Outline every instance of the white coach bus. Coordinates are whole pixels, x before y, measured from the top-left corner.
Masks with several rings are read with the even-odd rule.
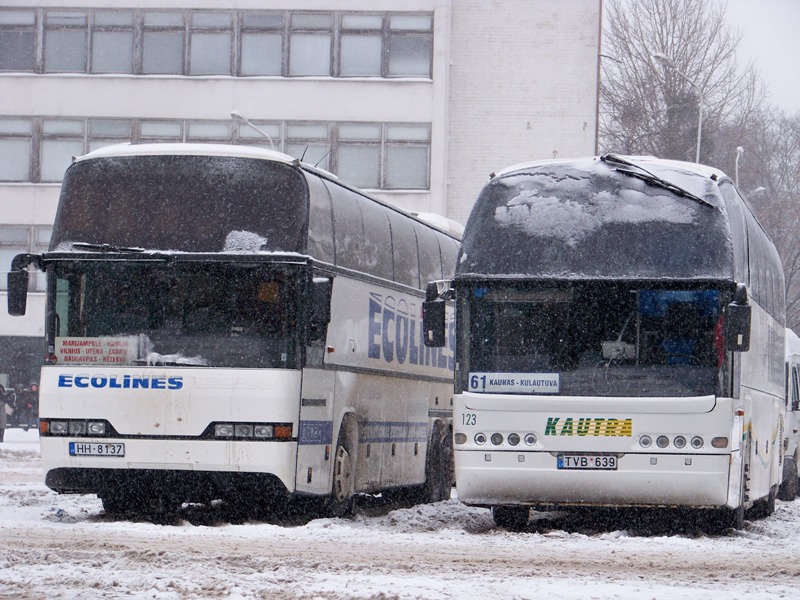
[[[239,146],[159,144],[110,146],[76,159],[66,173],[49,252],[15,257],[9,277],[9,313],[24,315],[28,265],[47,272],[47,359],[41,375],[40,408],[41,447],[46,486],[60,493],[97,493],[107,511],[172,512],[183,502],[244,499],[265,506],[297,496],[316,497],[335,515],[349,512],[355,494],[399,489],[431,502],[450,496],[453,351],[426,348],[422,339],[421,305],[426,281],[453,275],[458,238],[339,182],[335,177],[277,152]]]
[[[728,177],[710,167],[648,158],[607,155],[601,158],[521,164],[494,176],[481,193],[467,223],[454,281],[429,284],[425,313],[426,344],[445,344],[443,297],[456,297],[456,340],[454,454],[458,498],[467,504],[492,507],[496,523],[514,529],[527,525],[530,507],[677,507],[697,509],[703,523],[740,527],[745,516],[771,513],[781,479],[783,458],[785,297],[783,268],[773,245]]]

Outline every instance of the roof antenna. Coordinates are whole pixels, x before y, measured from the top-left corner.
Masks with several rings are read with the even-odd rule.
[[[320,163],[330,154],[330,150],[327,151],[329,152],[327,152],[315,163],[314,167],[317,168]]]

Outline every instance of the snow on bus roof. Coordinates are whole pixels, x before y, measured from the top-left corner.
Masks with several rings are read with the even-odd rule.
[[[103,147],[85,155],[74,158],[74,162],[78,162],[98,158],[134,156],[176,155],[195,156],[220,156],[249,158],[274,161],[289,164],[294,163],[297,159],[283,153],[254,146],[218,144],[184,143],[163,143],[141,144],[122,143]]]
[[[668,159],[662,159],[649,155],[619,155],[620,157],[642,167],[655,166],[665,167],[719,180],[726,177],[725,173],[716,168],[701,164]],[[511,165],[492,175],[492,178],[527,169],[550,165],[582,163],[587,162],[596,162],[601,160],[601,156],[537,160]]]

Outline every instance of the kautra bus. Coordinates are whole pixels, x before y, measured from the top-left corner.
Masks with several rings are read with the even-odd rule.
[[[598,158],[537,162],[512,167],[492,177],[479,196],[466,225],[454,280],[429,284],[425,312],[426,344],[446,345],[444,297],[456,298],[454,448],[457,496],[465,504],[491,507],[496,523],[516,530],[527,526],[530,507],[679,507],[698,517],[701,524],[741,527],[745,516],[771,513],[781,479],[784,454],[784,347],[785,313],[784,274],[775,248],[730,179],[716,168],[644,157],[623,157],[610,154]]]
[[[65,175],[49,250],[45,254],[15,256],[9,278],[9,313],[24,314],[29,265],[45,271],[47,279],[46,362],[41,371],[40,420],[41,450],[46,485],[59,493],[95,493],[109,512],[173,513],[182,503],[224,500],[270,508],[283,506],[294,497],[313,498],[328,513],[347,514],[355,494],[394,490],[428,502],[451,496],[452,350],[426,348],[422,340],[421,304],[425,282],[453,275],[458,238],[345,184],[332,175],[277,152],[240,146],[175,144],[123,145],[102,148],[73,161]]]

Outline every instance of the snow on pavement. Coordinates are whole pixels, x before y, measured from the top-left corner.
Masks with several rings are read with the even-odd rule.
[[[559,525],[561,521],[547,516],[519,534],[495,527],[488,509],[466,507],[456,500],[406,508],[364,506],[350,519],[317,519],[306,523],[252,522],[234,524],[224,519],[183,519],[168,525],[106,516],[96,496],[57,495],[43,485],[37,432],[9,429],[0,450],[0,598],[145,598],[168,599],[201,598],[278,598],[329,599],[352,598],[411,599],[416,598],[625,599],[790,598],[800,598],[800,562],[797,558],[800,502],[778,502],[776,513],[766,520],[748,522],[744,530],[715,536],[696,532],[642,531],[624,527]]]

